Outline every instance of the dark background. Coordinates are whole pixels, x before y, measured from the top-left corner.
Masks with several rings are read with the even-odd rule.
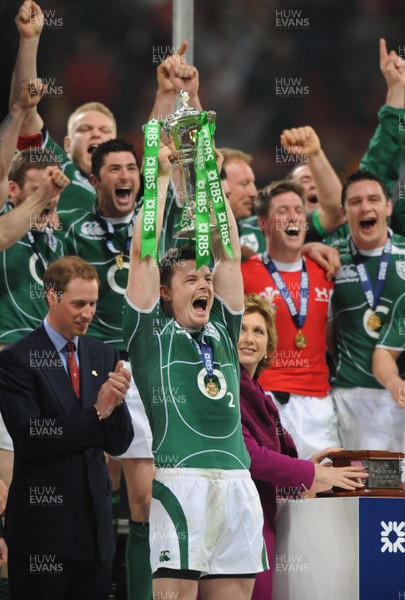
[[[217,111],[217,144],[236,147],[251,153],[259,187],[286,174],[289,166],[276,161],[280,134],[283,129],[303,125],[312,125],[320,136],[322,145],[339,175],[343,176],[355,169],[376,126],[378,109],[384,103],[386,86],[379,69],[378,39],[385,36],[389,48],[405,56],[405,8],[403,0],[293,0],[286,6],[285,0],[195,0],[195,37],[194,62],[200,73],[200,94],[204,108]],[[76,106],[86,101],[97,100],[106,103],[117,116],[119,135],[132,139],[138,151],[142,150],[142,125],[147,121],[156,89],[156,61],[171,50],[172,2],[164,0],[44,0],[40,4],[57,26],[46,25],[42,34],[39,52],[38,76],[54,80],[61,93],[42,100],[39,110],[55,140],[61,143],[65,134],[67,117]],[[18,44],[18,34],[13,21],[21,2],[12,0],[0,0],[1,63],[1,117],[6,115],[9,84]],[[308,92],[297,98],[276,95],[276,79],[286,80],[296,77]],[[282,10],[284,19],[292,11],[298,11],[308,27],[276,28],[276,10]]]

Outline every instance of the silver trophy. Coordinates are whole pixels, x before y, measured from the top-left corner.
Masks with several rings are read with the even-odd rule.
[[[179,94],[182,107],[166,118],[162,123],[163,129],[172,139],[179,158],[174,163],[177,167],[180,199],[184,206],[179,230],[173,236],[183,239],[196,238],[195,221],[196,195],[196,176],[195,169],[197,134],[201,126],[201,113],[198,109],[188,106],[189,94],[183,89]],[[211,111],[206,113],[210,124],[215,123],[216,113]],[[215,218],[212,212],[212,207],[209,200],[209,208],[212,228],[216,228]]]

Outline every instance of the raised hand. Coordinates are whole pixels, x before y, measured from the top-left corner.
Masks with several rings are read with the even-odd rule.
[[[307,126],[297,128],[287,129],[283,131],[280,137],[281,143],[288,154],[303,156],[306,155],[311,156],[319,154],[321,147],[319,138],[312,127]]]
[[[28,38],[39,36],[42,31],[44,23],[44,17],[40,6],[32,0],[26,0],[21,6],[15,20],[16,25],[21,37],[29,39]]]
[[[199,81],[198,70],[193,66],[187,65],[185,54],[188,44],[184,40],[182,44],[175,54],[171,55],[162,62],[157,69],[157,76],[159,89],[163,92],[178,94],[183,88],[191,95],[197,94],[199,85]]]

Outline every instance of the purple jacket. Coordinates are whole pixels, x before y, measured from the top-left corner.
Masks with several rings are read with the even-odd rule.
[[[245,369],[241,365],[240,403],[241,409],[242,429],[245,443],[251,459],[250,471],[259,493],[263,509],[267,516],[273,531],[275,527],[276,507],[276,498],[281,496],[296,495],[298,491],[308,489],[313,483],[315,471],[315,465],[311,461],[297,458],[297,451],[294,443],[287,431],[282,428],[278,410],[270,396],[266,395],[257,381],[251,378]]]

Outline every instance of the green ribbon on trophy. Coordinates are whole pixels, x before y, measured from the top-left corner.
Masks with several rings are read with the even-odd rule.
[[[197,132],[195,169],[196,177],[196,204],[195,213],[196,265],[197,269],[204,265],[208,265],[210,261],[210,249],[211,227],[209,199],[215,215],[218,228],[223,245],[229,255],[233,258],[233,253],[230,238],[229,227],[224,196],[217,166],[213,142],[213,138],[215,131],[215,124],[208,121],[207,112],[202,112],[199,116],[200,123]],[[176,229],[177,233],[191,226],[193,221],[189,214],[188,207],[184,206]]]
[[[141,257],[151,256],[156,259],[157,255],[156,224],[157,219],[158,189],[157,175],[158,171],[158,158],[160,143],[160,133],[161,125],[158,121],[153,119],[145,125],[144,156],[144,168],[143,172],[144,186],[144,199],[141,250]]]
[[[145,184],[142,238],[142,258],[147,255],[156,256],[156,224],[158,189],[157,183],[158,155],[160,143],[160,125],[162,125],[172,138],[179,156],[178,163],[182,168],[184,188],[188,190],[183,196],[190,198],[190,183],[195,174],[195,186],[191,201],[186,199],[175,235],[181,238],[196,238],[196,265],[197,269],[210,263],[210,250],[211,228],[218,230],[224,249],[233,258],[225,201],[216,161],[213,139],[215,131],[215,113],[200,112],[188,106],[188,94],[182,90],[179,97],[184,106],[161,123],[155,120],[150,121],[145,127],[144,180]],[[211,212],[215,214],[216,224],[211,221]]]
[[[231,258],[233,256],[228,221],[224,196],[217,165],[213,141],[213,135],[215,131],[215,123],[208,123],[207,112],[201,113],[201,127],[198,131],[197,149],[202,143],[204,164],[205,170],[205,193],[206,204],[205,204],[209,222],[209,202],[210,200],[223,246]],[[205,264],[209,264],[209,254],[207,259],[202,253],[204,246],[199,247],[198,228],[197,226],[196,246],[197,258],[197,268]],[[196,227],[197,225],[198,213],[196,210]],[[210,232],[210,226],[208,226],[208,232]]]

